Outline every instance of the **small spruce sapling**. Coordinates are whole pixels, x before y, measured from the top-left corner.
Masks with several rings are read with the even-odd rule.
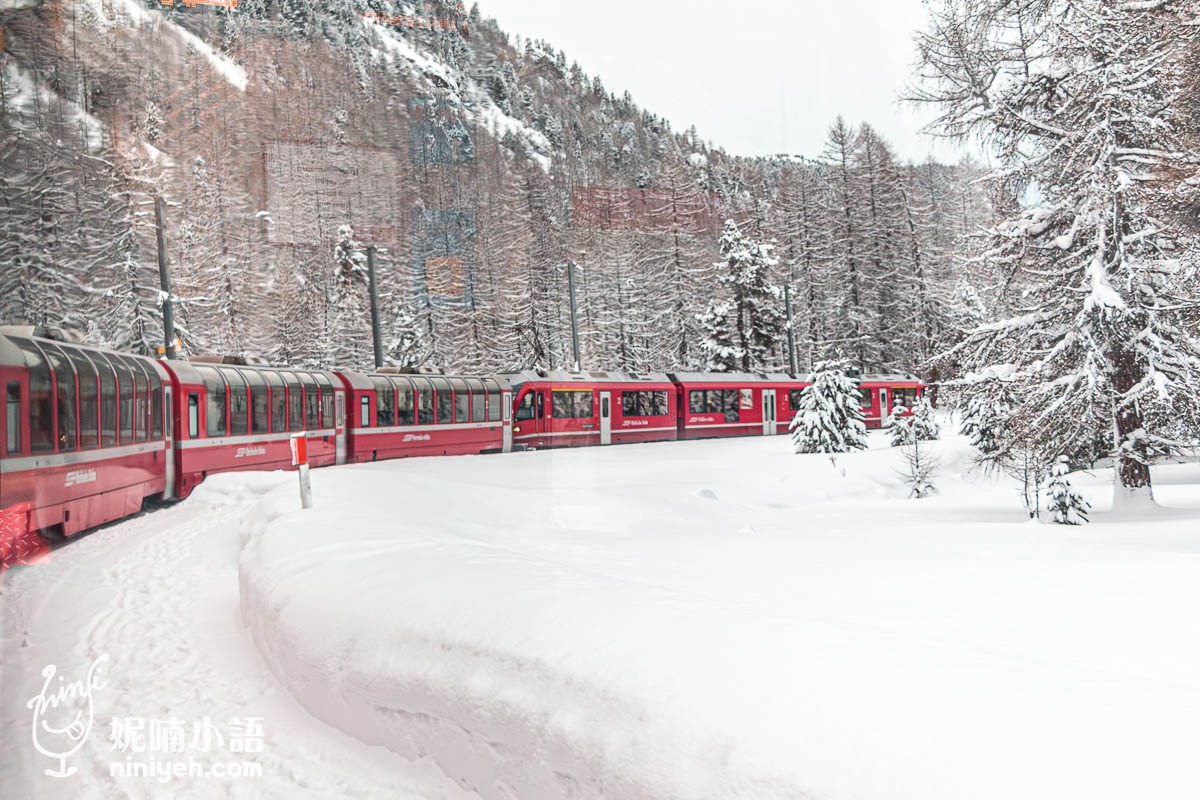
[[[1067,477],[1071,470],[1067,457],[1060,455],[1051,469],[1051,476],[1047,484],[1048,508],[1055,523],[1067,525],[1087,524],[1090,505],[1071,485]]]

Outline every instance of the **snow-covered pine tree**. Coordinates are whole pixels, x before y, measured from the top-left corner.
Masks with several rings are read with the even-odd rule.
[[[811,377],[812,384],[802,389],[799,408],[789,427],[796,453],[844,453],[867,448],[866,429],[862,413],[858,383],[849,375],[850,365],[845,359],[818,362]]]
[[[970,395],[963,409],[960,428],[962,432],[985,460],[993,459],[1001,450],[1004,437],[1002,428],[1007,422],[1011,412],[1011,405],[1002,389],[992,387],[991,391],[977,391]],[[976,388],[985,388],[987,384],[978,384]]]
[[[913,431],[916,439],[923,441],[934,441],[940,437],[940,427],[935,417],[928,391],[922,393],[916,404],[912,409]]]
[[[1160,211],[1165,205],[1200,199],[1200,152],[1188,149],[1190,121],[1178,112],[1184,52],[1198,37],[1195,1],[1122,2],[1117,0],[944,0],[919,42],[923,82],[913,96],[941,107],[934,129],[952,136],[979,136],[993,145],[1003,178],[1016,190],[1035,182],[1043,199],[1037,207],[1015,210],[993,230],[987,259],[994,268],[1019,275],[1020,307],[1011,317],[978,327],[942,358],[965,374],[986,374],[988,367],[1008,369],[1015,403],[1006,433],[1041,452],[1075,452],[1107,436],[1106,448],[1116,460],[1115,503],[1138,497],[1151,500],[1150,461],[1194,443],[1200,420],[1200,346],[1184,320],[1196,304],[1183,290],[1180,277],[1194,267],[1198,252],[1177,220]]]
[[[914,424],[914,418],[907,413],[908,409],[901,405],[896,405],[891,410],[883,425],[884,431],[888,435],[891,447],[903,447],[909,445],[915,437]]]
[[[1088,512],[1090,505],[1072,486],[1067,477],[1071,470],[1067,456],[1059,456],[1051,470],[1051,475],[1046,488],[1048,510],[1052,515],[1053,522],[1070,526],[1088,523]]]
[[[770,282],[769,270],[778,264],[778,259],[772,255],[773,245],[755,241],[744,236],[734,220],[726,220],[720,242],[720,249],[724,260],[714,265],[719,269],[718,284],[733,296],[728,299],[716,299],[697,317],[702,337],[701,346],[709,369],[724,371],[762,369],[776,362],[785,316],[781,308],[781,289]]]
[[[330,353],[334,364],[364,368],[373,364],[366,256],[360,243],[355,240],[351,225],[340,225],[332,252],[333,260],[329,295]]]

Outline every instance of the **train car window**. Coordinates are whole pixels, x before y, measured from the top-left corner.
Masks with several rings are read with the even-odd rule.
[[[502,398],[499,384],[494,380],[485,378],[484,385],[487,391],[487,417],[488,421],[500,421],[502,416]]]
[[[872,408],[873,404],[872,393],[872,389],[860,389],[860,404],[861,408],[866,409]]]
[[[395,389],[397,420],[397,425],[413,425],[416,421],[416,408],[412,384],[403,378],[394,377],[390,379]]]
[[[593,416],[592,392],[588,390],[564,390],[551,392],[551,398],[552,416],[557,419],[570,419],[589,418]]]
[[[542,391],[538,391],[536,394],[536,414],[539,419],[547,415],[545,407],[545,402],[546,394]]]
[[[287,414],[288,422],[287,429],[291,431],[298,431],[303,429],[303,408],[302,391],[298,376],[291,372],[282,372],[281,377],[286,384],[287,392]]]
[[[135,437],[137,442],[144,442],[148,439],[149,419],[149,381],[144,362],[136,358],[124,356],[124,360],[129,364],[136,388],[136,394],[134,419]]]
[[[739,390],[739,406],[740,410],[752,410],[754,406],[754,393],[752,389],[744,388]],[[775,390],[767,390],[771,392]]]
[[[21,402],[20,391],[21,387],[19,382],[9,382],[6,386],[6,453],[11,454],[18,454],[21,450]]]
[[[206,388],[206,433],[208,437],[222,437],[227,435],[227,387],[224,379],[218,371],[210,367],[203,367],[198,366],[197,370],[201,375]]]
[[[724,402],[724,421],[728,423],[740,421],[739,389],[727,389],[723,390]]]
[[[31,452],[37,453],[54,451],[53,417],[54,413],[54,398],[52,393],[51,370],[45,358],[33,342],[13,337],[12,340],[24,353],[29,376],[29,405],[30,443]]]
[[[908,409],[912,409],[918,401],[918,390],[914,387],[892,388],[892,401],[893,405],[902,405]]]
[[[99,397],[98,376],[96,368],[84,352],[65,346],[61,348],[70,360],[76,372],[79,396],[79,412],[78,423],[80,434],[80,448],[85,451],[99,447]]]
[[[199,402],[197,393],[189,393],[188,400],[188,435],[190,439],[198,438],[199,432]]]
[[[119,431],[121,444],[130,444],[133,440],[134,407],[136,394],[133,375],[128,365],[117,354],[109,355],[109,360],[113,367],[117,377],[118,391]]]
[[[115,372],[111,364],[103,353],[92,351],[91,357],[99,375],[100,389],[100,410],[101,446],[111,446],[117,444],[118,401]]]
[[[245,378],[234,368],[219,368],[229,387],[229,426],[231,435],[243,435],[249,433],[249,400]]]
[[[153,440],[161,440],[163,436],[163,424],[164,418],[162,382],[155,367],[146,364],[146,368],[150,383],[150,435]]]
[[[327,375],[323,373],[314,373],[314,376],[317,380],[320,386],[321,410],[321,427],[326,429],[335,427],[334,414],[334,398],[335,394],[333,384]]]
[[[450,423],[453,418],[453,402],[452,391],[449,384],[445,379],[433,378],[431,381],[436,392],[436,424],[443,424]]]
[[[665,416],[670,414],[669,393],[665,390],[661,390],[653,392],[654,397],[653,402],[654,415],[659,416]]]
[[[76,426],[77,418],[76,399],[76,377],[73,369],[66,356],[54,344],[46,343],[42,347],[51,365],[56,381],[57,448],[59,452],[71,452],[78,449],[78,441]]]
[[[705,394],[703,390],[689,390],[689,413],[696,414],[705,413]]]
[[[621,396],[622,410],[623,417],[630,417],[636,415],[636,392],[628,391],[624,391]]]
[[[521,399],[517,407],[515,417],[515,421],[519,422],[534,419],[536,415],[534,405],[535,401],[536,391],[529,391]]]
[[[723,400],[723,392],[720,390],[710,390],[705,391],[705,413],[721,413],[724,411]]]
[[[474,422],[480,422],[484,421],[486,417],[485,400],[485,394],[483,382],[475,379],[471,379],[467,381],[470,390],[471,400],[471,420]]]
[[[369,396],[365,393],[361,396],[360,403],[361,412],[360,415],[360,427],[365,428],[370,426],[370,405]]]
[[[273,370],[263,370],[262,373],[269,388],[270,394],[269,410],[270,422],[270,431],[275,432],[282,432],[287,430],[287,403],[286,392],[283,381],[279,373]]]
[[[453,420],[457,423],[470,421],[470,392],[466,382],[459,379],[452,379],[450,382],[451,386],[454,391],[454,407]]]
[[[250,432],[255,434],[266,433],[269,427],[269,402],[266,380],[259,371],[245,368],[239,370],[249,387],[250,391]]]
[[[319,412],[320,408],[318,384],[313,376],[308,373],[299,373],[303,383],[305,402],[305,426],[307,430],[318,430],[320,426]]]
[[[433,388],[428,379],[415,376],[412,380],[415,385],[417,394],[417,424],[424,425],[434,423],[434,403]]]
[[[788,405],[791,410],[795,411],[799,409],[803,390],[801,389],[792,389],[788,391]]]
[[[376,425],[383,427],[395,425],[395,389],[387,377],[376,376],[371,379],[376,389]]]

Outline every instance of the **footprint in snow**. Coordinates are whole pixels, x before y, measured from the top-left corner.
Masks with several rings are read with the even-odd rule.
[[[718,496],[713,490],[705,488],[697,492],[697,496],[707,499],[714,500],[719,500]]]

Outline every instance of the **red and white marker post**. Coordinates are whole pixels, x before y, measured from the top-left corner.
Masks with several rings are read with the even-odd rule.
[[[309,474],[309,468],[307,456],[307,442],[305,433],[301,432],[292,434],[290,442],[292,455],[292,464],[298,468],[301,503],[303,509],[312,509],[312,498]]]

